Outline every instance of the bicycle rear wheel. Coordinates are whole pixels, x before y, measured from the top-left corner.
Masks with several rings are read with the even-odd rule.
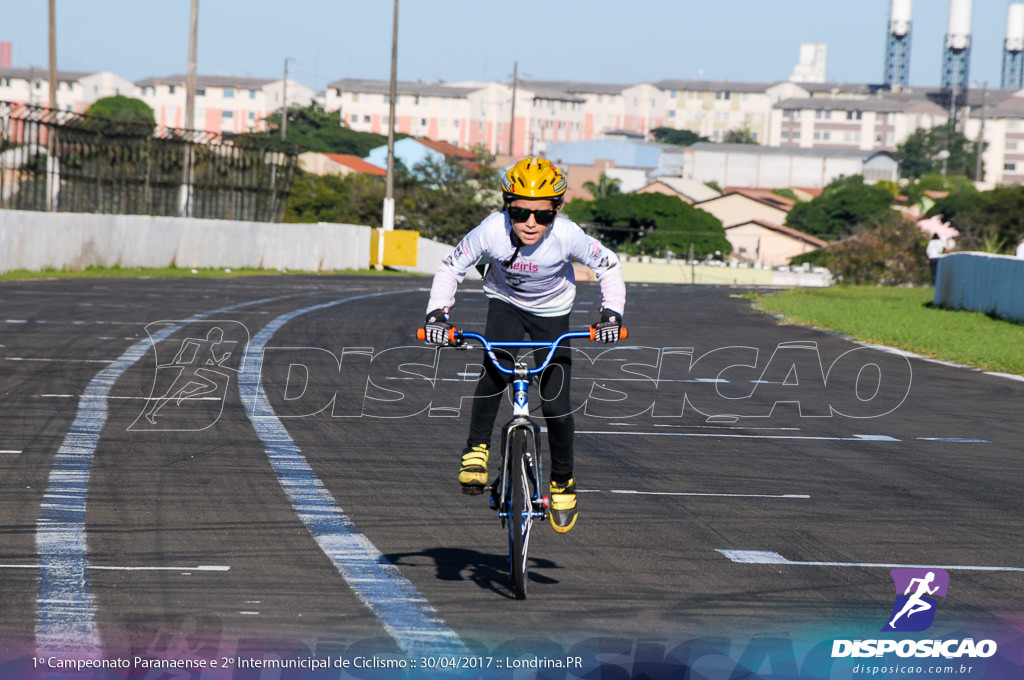
[[[516,428],[510,434],[509,448],[506,471],[510,492],[510,499],[508,523],[509,531],[511,585],[517,599],[526,599],[528,571],[527,562],[529,535],[533,519],[532,495],[526,457],[531,433],[525,428]]]

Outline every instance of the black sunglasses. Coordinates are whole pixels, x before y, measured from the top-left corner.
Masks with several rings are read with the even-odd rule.
[[[557,214],[557,210],[551,209],[532,210],[525,208],[513,206],[508,206],[506,210],[511,220],[516,223],[525,223],[531,214],[533,215],[537,224],[545,226],[552,224]]]

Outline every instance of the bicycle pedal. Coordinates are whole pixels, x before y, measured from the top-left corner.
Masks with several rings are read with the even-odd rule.
[[[460,484],[462,494],[467,495],[482,495],[484,492],[486,487],[484,485],[472,484]]]

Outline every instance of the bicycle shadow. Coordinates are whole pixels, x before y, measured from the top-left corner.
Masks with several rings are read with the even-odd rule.
[[[492,554],[464,548],[433,548],[420,552],[394,553],[383,556],[396,566],[425,566],[412,558],[426,558],[432,560],[436,569],[436,577],[443,581],[471,581],[483,589],[491,591],[511,599],[516,597],[510,589],[509,559],[507,554]],[[528,582],[548,585],[560,583],[557,579],[535,572],[539,569],[559,569],[557,563],[547,559],[529,557]]]

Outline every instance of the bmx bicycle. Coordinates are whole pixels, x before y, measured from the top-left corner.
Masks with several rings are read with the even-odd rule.
[[[572,338],[596,339],[596,331],[592,326],[589,330],[568,332],[549,342],[523,341],[490,341],[482,335],[474,332],[450,329],[448,338],[451,346],[460,347],[468,338],[481,343],[490,362],[502,373],[512,376],[513,402],[513,417],[503,426],[501,443],[502,461],[500,476],[492,489],[492,499],[503,527],[508,530],[510,585],[517,599],[525,599],[527,590],[529,537],[533,522],[546,520],[551,501],[544,492],[540,443],[540,428],[531,417],[528,398],[530,382],[548,367],[561,343]],[[509,368],[501,363],[495,353],[495,349],[547,349],[546,354],[533,369],[528,367],[524,357],[513,356],[513,367]],[[416,335],[421,340],[426,339],[425,330],[421,328]],[[620,340],[628,337],[627,329],[623,327],[620,331]]]

